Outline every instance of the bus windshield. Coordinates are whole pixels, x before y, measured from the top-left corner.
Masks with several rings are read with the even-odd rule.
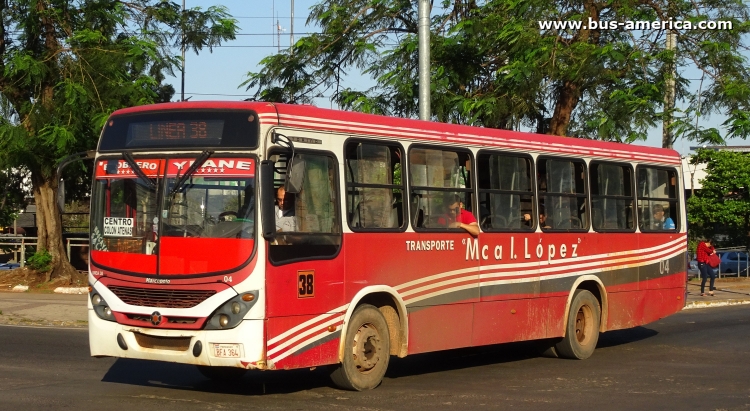
[[[128,161],[119,159],[98,161],[92,205],[92,261],[105,268],[142,274],[191,275],[212,273],[236,268],[246,262],[252,254],[255,231],[255,187],[254,160],[245,158],[213,158],[207,160],[181,184],[176,185],[196,158],[172,158],[168,159],[138,159],[133,163],[139,167],[142,174],[133,170]]]

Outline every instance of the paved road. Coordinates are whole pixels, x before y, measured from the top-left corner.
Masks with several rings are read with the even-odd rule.
[[[415,410],[460,409],[568,410],[573,409],[622,410],[645,409],[692,410],[750,410],[750,306],[736,306],[686,311],[644,327],[603,334],[594,356],[585,362],[535,357],[533,344],[521,343],[412,356],[401,360],[394,359],[383,384],[374,391],[358,393],[340,391],[330,387],[326,369],[250,373],[235,384],[226,385],[209,382],[190,366],[139,361],[89,358],[86,330],[77,329],[0,326],[0,410],[160,410],[303,409]]]

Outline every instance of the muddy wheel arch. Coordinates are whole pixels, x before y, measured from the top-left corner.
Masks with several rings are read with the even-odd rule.
[[[344,316],[344,323],[341,331],[342,335],[346,335],[349,320],[358,306],[362,304],[369,304],[378,308],[385,318],[388,325],[391,342],[390,347],[390,354],[402,358],[406,356],[408,352],[408,315],[405,303],[396,290],[391,287],[383,285],[367,286],[359,291],[352,299]],[[343,360],[344,350],[343,337],[339,344],[339,360]]]
[[[608,297],[606,289],[600,278],[593,275],[584,275],[577,278],[570,289],[567,300],[565,310],[565,315],[563,320],[563,324],[567,324],[571,304],[576,290],[583,289],[590,291],[599,300],[601,309],[601,315],[599,327],[599,332],[603,332],[607,331],[608,308]]]

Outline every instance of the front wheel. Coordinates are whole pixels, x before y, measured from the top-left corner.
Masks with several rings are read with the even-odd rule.
[[[382,313],[375,306],[364,304],[356,309],[348,322],[347,331],[344,337],[344,353],[341,365],[330,375],[333,382],[342,389],[360,391],[372,389],[378,386],[381,382],[388,366],[390,353],[390,339],[386,321]]]
[[[599,303],[592,293],[586,290],[576,290],[570,306],[566,328],[565,336],[560,342],[555,345],[555,349],[558,355],[563,358],[574,359],[585,359],[591,356],[593,353],[598,341],[601,312]]]

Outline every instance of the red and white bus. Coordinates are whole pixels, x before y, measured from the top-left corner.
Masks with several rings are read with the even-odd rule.
[[[374,388],[381,382],[391,356],[527,340],[546,340],[560,357],[584,359],[591,355],[601,332],[646,324],[683,309],[686,290],[686,221],[680,156],[672,150],[328,110],[310,106],[247,102],[183,102],[129,108],[112,113],[103,130],[96,154],[91,211],[89,330],[91,355],[196,364],[209,378],[249,369],[274,370],[337,364],[331,378],[342,388],[361,390]]]

